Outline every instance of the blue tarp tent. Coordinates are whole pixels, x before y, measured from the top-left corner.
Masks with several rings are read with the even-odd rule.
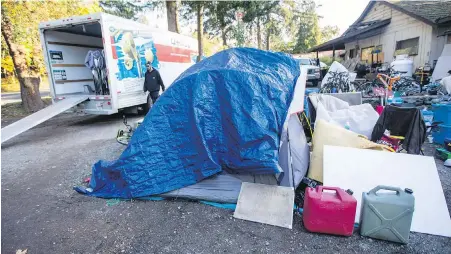
[[[293,95],[295,85],[300,73],[299,65],[289,55],[246,48],[236,48],[220,52],[194,65],[186,71],[163,93],[134,134],[129,144],[118,160],[110,162],[100,161],[93,166],[90,188],[77,190],[92,196],[111,198],[135,198],[164,193],[193,184],[222,171],[243,174],[276,174],[282,172],[278,163],[278,152],[282,130]]]

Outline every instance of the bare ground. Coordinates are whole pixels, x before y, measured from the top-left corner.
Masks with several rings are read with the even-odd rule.
[[[1,246],[2,253],[14,253],[18,249],[28,249],[28,253],[222,253],[428,253],[451,253],[451,238],[416,233],[412,233],[409,245],[403,245],[361,237],[356,233],[350,238],[309,233],[303,228],[301,215],[295,215],[292,230],[235,219],[232,216],[232,211],[211,207],[203,204],[183,200],[161,201],[114,201],[84,196],[73,191],[72,187],[81,184],[82,180],[91,173],[91,165],[100,159],[112,160],[118,157],[124,147],[116,142],[114,138],[118,128],[122,127],[120,116],[100,117],[75,116],[70,114],[63,114],[3,144],[1,152],[2,173],[1,186],[2,201],[1,225],[2,229]],[[436,160],[449,210],[451,202],[451,169],[443,167],[443,162]],[[432,154],[432,147],[428,146],[427,154]]]

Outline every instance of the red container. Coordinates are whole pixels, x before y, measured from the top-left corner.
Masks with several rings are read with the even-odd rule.
[[[322,233],[347,236],[351,236],[353,232],[357,202],[355,198],[340,188],[334,187],[318,186],[314,189],[309,187],[306,189],[306,193],[304,201],[303,222],[305,227],[308,231]],[[323,192],[323,190],[330,190],[335,192]]]
[[[382,114],[384,107],[380,105],[377,105],[376,107],[376,111],[380,116]]]

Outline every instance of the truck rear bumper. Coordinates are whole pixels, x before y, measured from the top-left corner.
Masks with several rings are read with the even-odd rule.
[[[118,112],[116,108],[115,110],[112,106],[111,100],[109,98],[101,99],[96,99],[90,98],[90,99],[81,104],[78,105],[77,110],[81,111],[88,114],[99,115],[109,115],[114,114]]]
[[[117,113],[117,111],[111,110],[98,110],[90,109],[86,109],[82,111],[87,114],[100,115],[111,115]]]

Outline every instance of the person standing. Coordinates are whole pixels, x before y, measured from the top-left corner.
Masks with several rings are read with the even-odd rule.
[[[165,87],[162,79],[158,71],[152,67],[151,63],[147,62],[146,66],[147,70],[145,74],[144,86],[143,88],[144,92],[149,92],[149,95],[152,100],[153,104],[155,103],[159,96],[160,87],[161,87],[163,92],[165,91]]]
[[[449,70],[448,73],[449,75],[446,77],[442,78],[442,80],[440,82],[441,86],[443,86],[447,93],[450,94],[451,94],[451,70]]]

